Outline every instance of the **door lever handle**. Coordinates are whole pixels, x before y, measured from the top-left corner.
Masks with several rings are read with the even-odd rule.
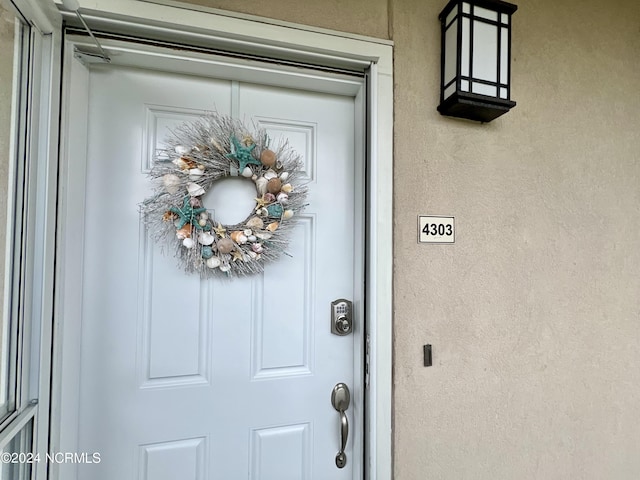
[[[331,402],[333,407],[340,414],[340,449],[336,456],[335,460],[337,468],[344,468],[347,462],[347,457],[345,453],[345,450],[348,438],[349,428],[348,419],[346,413],[350,403],[350,392],[348,386],[344,383],[337,383],[332,391]]]

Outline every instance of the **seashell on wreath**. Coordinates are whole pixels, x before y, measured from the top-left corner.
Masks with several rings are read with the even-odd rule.
[[[194,121],[182,124],[173,131],[159,151],[150,173],[155,192],[140,205],[143,219],[153,239],[170,245],[183,269],[189,273],[199,273],[203,278],[243,276],[262,273],[264,265],[281,257],[290,241],[293,228],[306,205],[307,187],[299,182],[303,166],[301,156],[291,148],[286,140],[273,146],[265,130],[250,131],[241,121],[216,113],[212,113]],[[215,205],[207,205],[204,197],[216,181],[232,175],[254,183],[256,191],[256,204],[243,221],[232,225],[220,224],[215,217]]]

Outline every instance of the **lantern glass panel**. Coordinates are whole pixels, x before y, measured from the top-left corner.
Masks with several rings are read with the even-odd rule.
[[[470,64],[470,20],[467,18],[463,18],[462,21],[461,49],[461,75],[467,77],[469,76]]]
[[[460,89],[463,91],[468,92],[469,90],[469,81],[467,80],[461,80],[461,85]]]
[[[502,15],[501,13],[501,22],[508,25],[509,17],[508,15],[503,13]]]
[[[497,87],[490,85],[483,84],[478,82],[472,82],[472,93],[490,96],[495,97],[497,96]]]
[[[463,13],[465,13],[469,14],[470,12],[470,4],[466,2],[465,2],[461,5],[463,5]]]
[[[453,19],[458,13],[459,9],[459,7],[455,6],[448,15],[445,21],[445,27],[449,25]]]
[[[498,14],[496,11],[492,11],[481,7],[475,6],[474,9],[474,15],[479,17],[484,18],[489,20],[498,21]]]
[[[453,94],[456,90],[456,83],[454,82],[448,87],[444,90],[444,99],[446,99]]]
[[[508,97],[507,93],[507,89],[505,88],[500,88],[500,98],[505,99],[509,98]]]
[[[474,45],[473,50],[473,77],[484,80],[493,82],[497,82],[497,62],[498,46],[497,28],[493,25],[477,21],[474,22],[473,41]],[[493,96],[497,96],[494,91]]]
[[[456,62],[457,64],[457,30],[458,20],[455,20],[446,31],[445,38],[445,60],[444,83],[445,86],[454,79],[457,73]]]
[[[508,83],[509,65],[509,47],[508,40],[509,42],[508,32],[507,28],[502,28],[500,42],[501,40],[500,57],[500,83],[506,84]]]

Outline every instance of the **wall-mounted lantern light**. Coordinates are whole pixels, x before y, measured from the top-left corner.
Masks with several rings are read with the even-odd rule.
[[[488,122],[507,112],[517,104],[510,99],[511,16],[517,10],[517,6],[500,0],[451,0],[440,14],[439,18],[442,26],[441,79],[441,96],[438,111],[444,115]]]

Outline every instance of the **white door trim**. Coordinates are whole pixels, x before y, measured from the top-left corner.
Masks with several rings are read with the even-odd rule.
[[[369,97],[367,101],[369,116],[368,166],[367,245],[367,332],[369,348],[369,387],[366,392],[367,405],[365,459],[366,478],[370,480],[392,480],[392,432],[391,428],[392,384],[391,370],[392,362],[392,182],[393,168],[392,153],[393,103],[392,48],[388,43],[356,38],[346,38],[343,34],[314,31],[235,17],[131,0],[81,0],[80,4],[85,17],[91,25],[104,30],[196,45],[214,45],[218,48],[296,62],[364,71],[368,68],[369,82]],[[62,402],[59,343],[54,348],[55,370],[53,380],[54,402]],[[53,408],[52,443],[57,444],[59,431],[55,422],[60,420],[59,404]],[[64,296],[71,292],[58,292],[57,306],[64,305]],[[65,312],[57,310],[58,319]]]
[[[86,218],[85,197],[86,154],[88,150],[86,129],[90,122],[89,84],[90,70],[73,56],[76,49],[83,51],[91,47],[91,40],[85,36],[66,34],[65,43],[61,160],[61,200],[59,213],[58,288],[60,295],[58,317],[64,320],[57,332],[58,363],[60,370],[60,400],[55,406],[60,430],[52,435],[53,451],[70,452],[78,451],[78,408],[82,409],[79,399],[82,364],[81,338],[84,321],[81,314],[82,305],[77,286],[82,283],[85,253],[84,225],[77,218]],[[363,76],[343,75],[299,68],[291,69],[280,65],[239,58],[231,58],[205,53],[172,49],[133,41],[105,38],[100,41],[112,58],[114,68],[131,66],[170,73],[194,74],[200,78],[215,75],[216,79],[250,82],[259,77],[261,83],[292,89],[304,84],[304,91],[316,91],[345,96],[354,100],[356,109],[355,126],[357,137],[354,164],[356,173],[354,194],[356,218],[354,247],[364,245],[364,147],[364,114],[365,80]],[[363,479],[363,442],[364,424],[362,387],[364,383],[364,333],[359,327],[353,332],[354,362],[352,393],[352,415],[359,434],[351,436],[353,457],[360,461],[352,461],[354,478]],[[357,305],[356,318],[360,318],[364,293],[364,250],[357,250],[355,269],[353,302]],[[52,465],[59,478],[76,478],[75,464]]]
[[[18,416],[6,418],[0,438],[2,449],[28,422],[33,421],[33,453],[40,453],[43,459],[48,443],[50,395],[52,329],[56,225],[58,142],[60,86],[61,17],[53,3],[34,0],[12,0],[13,5],[31,27],[28,67],[28,73],[21,79],[22,85],[13,85],[17,92],[23,91],[29,98],[26,102],[28,109],[24,124],[16,122],[2,127],[21,128],[17,135],[25,138],[25,163],[17,168],[24,169],[24,198],[22,207],[25,211],[22,247],[12,244],[11,238],[7,235],[7,253],[22,248],[23,255],[20,277],[13,287],[22,300],[16,303],[23,313],[12,321],[20,320],[19,361],[17,408]],[[45,478],[47,466],[45,461],[32,465],[32,475],[38,478]],[[12,169],[17,166],[16,159],[11,157]]]

